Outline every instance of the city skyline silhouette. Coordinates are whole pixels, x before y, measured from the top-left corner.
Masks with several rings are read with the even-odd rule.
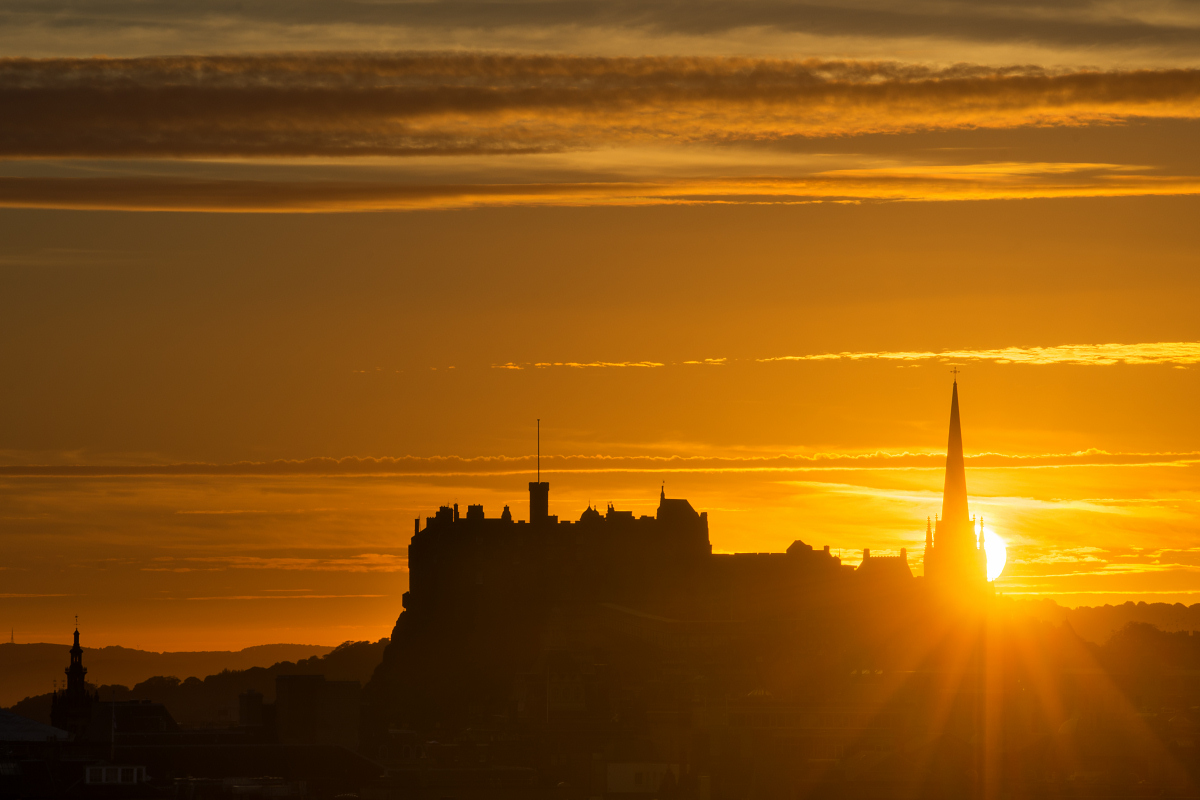
[[[63,688],[23,700],[5,713],[0,734],[23,760],[10,770],[9,791],[69,797],[71,785],[148,796],[217,791],[422,798],[454,792],[463,797],[803,798],[851,795],[887,798],[1192,796],[1200,785],[1189,706],[1200,694],[1190,670],[1200,659],[1194,631],[1166,633],[1143,619],[1128,621],[1098,645],[1031,604],[997,594],[982,525],[971,512],[957,367],[952,385],[940,512],[926,526],[923,575],[913,576],[906,550],[881,556],[864,547],[858,565],[845,564],[832,548],[796,540],[784,552],[714,553],[708,513],[660,488],[654,515],[589,503],[576,521],[551,513],[551,483],[541,479],[541,428],[524,514],[507,506],[490,518],[481,504],[455,502],[415,520],[406,555],[410,578],[391,636],[376,642],[348,642],[324,656],[198,678],[155,676],[130,687],[88,683],[78,619]],[[273,777],[231,777],[249,770],[269,770]]]

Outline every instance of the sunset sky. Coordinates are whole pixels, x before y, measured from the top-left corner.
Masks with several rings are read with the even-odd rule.
[[[653,514],[660,487],[708,512],[714,551],[781,551],[795,539],[841,551],[846,562],[905,547],[919,575],[926,517],[939,512],[953,366],[958,367],[970,506],[1011,548],[999,591],[1076,606],[1130,601],[1200,602],[1200,7],[1190,2],[792,2],[788,0],[431,0],[427,2],[10,0],[0,13],[0,259],[0,621],[19,641],[67,641],[76,612],[87,643],[161,650],[234,648],[269,642],[329,643],[386,636],[399,613],[412,520],[453,501],[526,517],[538,417],[551,513],[575,520],[590,501]]]

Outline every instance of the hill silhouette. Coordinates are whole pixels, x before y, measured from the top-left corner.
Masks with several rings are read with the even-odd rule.
[[[365,683],[380,660],[388,639],[375,642],[347,642],[335,648],[289,645],[252,648],[260,656],[276,647],[325,651],[296,661],[280,660],[268,666],[255,665],[245,669],[221,669],[202,679],[192,676],[182,679],[170,673],[146,676],[131,687],[117,683],[92,684],[104,700],[145,699],[163,703],[180,724],[202,727],[235,723],[237,718],[237,695],[248,689],[260,690],[268,701],[274,698],[276,676],[283,674],[323,674],[333,680],[358,680]],[[46,692],[24,697],[9,709],[27,718],[49,724],[51,692]],[[61,674],[66,649],[54,644],[58,657],[53,672],[42,673],[42,685],[47,674]],[[117,649],[147,655],[194,655],[190,654],[159,654],[129,651],[124,648],[104,648],[96,651],[85,651],[85,659],[96,653]],[[89,663],[89,676],[107,674]]]
[[[265,644],[234,651],[201,651],[155,652],[117,646],[84,649],[84,659],[91,677],[105,683],[131,686],[157,675],[204,676],[227,670],[241,670],[324,655],[335,648],[326,645]],[[54,680],[62,681],[70,647],[69,641],[62,643],[0,643],[0,706],[10,705],[26,697],[51,691]]]
[[[1187,606],[1180,604],[1134,602],[1130,601],[1119,605],[1087,606],[1072,608],[1063,607],[1048,599],[1016,601],[1021,610],[1034,618],[1059,624],[1066,623],[1083,639],[1095,643],[1104,643],[1114,634],[1132,623],[1140,623],[1151,625],[1163,632],[1200,631],[1200,603]]]

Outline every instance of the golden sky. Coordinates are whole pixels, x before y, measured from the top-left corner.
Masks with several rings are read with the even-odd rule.
[[[1137,600],[1200,602],[1200,426],[1195,412],[1200,391],[1200,15],[1192,3],[1006,2],[904,3],[457,1],[338,4],[316,1],[211,3],[14,0],[0,14],[0,285],[0,417],[0,621],[25,641],[63,640],[78,612],[90,643],[168,649],[237,647],[273,641],[331,643],[386,635],[399,612],[412,520],[452,501],[525,516],[535,419],[541,417],[552,513],[575,519],[590,501],[651,513],[661,484],[709,513],[715,551],[782,550],[795,538],[844,552],[908,550],[917,573],[926,517],[939,511],[951,367],[958,365],[971,506],[1011,547],[1000,590],[1074,605]]]

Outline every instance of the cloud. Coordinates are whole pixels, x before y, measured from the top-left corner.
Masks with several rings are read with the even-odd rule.
[[[203,463],[119,466],[91,465],[46,465],[0,466],[0,477],[23,477],[38,476],[84,479],[93,478],[158,476],[385,475],[431,476],[508,475],[529,473],[536,467],[536,455],[513,456],[423,456],[320,458],[222,464]],[[541,455],[542,471],[561,473],[705,473],[800,472],[830,470],[944,470],[945,452],[875,452],[831,452],[753,456],[670,456]],[[1052,467],[1113,467],[1186,466],[1200,463],[1200,451],[1127,453],[1090,449],[1066,453],[1023,454],[983,453],[966,456],[970,467],[993,469],[1036,469]],[[203,559],[251,567],[269,562],[256,558]],[[310,563],[316,559],[293,559],[297,563]],[[272,565],[285,564],[273,559]]]
[[[1095,553],[1105,553],[1104,549],[1092,547],[1078,547],[1051,550],[1024,557],[1013,557],[1010,550],[1010,557],[1009,562],[1015,565],[1020,564],[1027,565],[1040,564],[1079,563],[1108,563],[1106,559],[1098,557]]]
[[[153,560],[163,566],[145,567],[140,571],[209,571],[223,569],[240,569],[333,572],[398,572],[407,570],[407,557],[389,554],[366,553],[344,558],[227,556],[160,557]],[[208,567],[177,567],[172,565],[180,562],[190,564],[204,564]]]
[[[820,202],[903,201],[947,201],[1042,198],[1200,195],[1200,177],[1131,174],[1125,167],[1085,165],[1071,174],[1056,164],[1040,172],[1042,165],[1015,165],[1011,172],[988,170],[975,173],[960,166],[923,174],[894,174],[886,170],[825,172],[802,178],[746,178],[568,183],[447,184],[429,185],[376,182],[203,180],[167,178],[88,178],[0,177],[0,207],[216,212],[344,212],[454,209],[493,206],[625,206],[723,204],[798,204]]]
[[[623,368],[627,367],[644,368],[653,368],[666,366],[662,363],[646,361],[632,362],[537,362],[521,364],[510,362],[491,367],[497,369],[522,370],[528,368],[535,368],[539,369],[557,367],[564,367],[580,369],[587,368]]]
[[[310,594],[288,595],[276,595],[242,595],[208,596],[188,597],[187,600],[198,601],[225,600],[276,600],[299,599],[334,599],[357,598],[380,598],[388,596],[381,594]]]
[[[1038,365],[1061,364],[1086,365],[1114,365],[1118,364],[1139,365],[1160,364],[1191,365],[1200,363],[1200,342],[1156,342],[1152,343],[1123,344],[1119,343],[1023,347],[972,350],[853,352],[762,358],[759,362],[786,361],[868,360],[922,361],[927,360],[953,361],[989,361],[1002,364],[1025,364]]]
[[[796,156],[798,142],[843,142],[867,135],[1118,124],[1135,119],[1200,120],[1200,70],[1073,71],[957,65],[943,68],[888,62],[679,57],[615,58],[428,53],[357,55],[312,53],[123,59],[0,59],[0,161],[0,206],[123,210],[309,212],[468,208],[499,205],[560,206],[967,200],[1200,194],[1200,176],[1190,167],[1037,158],[958,164],[895,162],[823,155]],[[110,159],[101,171],[82,169],[64,178],[63,159]],[[246,162],[275,165],[268,178],[252,179]],[[111,160],[158,159],[160,166],[149,171]],[[166,164],[187,165],[188,174],[154,175]],[[392,169],[366,170],[362,159],[386,162]],[[219,170],[201,159],[229,161]]]
[[[1157,596],[1161,595],[1180,596],[1187,596],[1200,594],[1200,590],[1186,589],[1169,589],[1163,590],[1141,589],[1126,590],[1114,589],[1092,590],[1080,590],[1072,589],[1054,590],[1046,588],[1040,588],[1028,591],[1019,591],[1011,590],[1006,587],[1002,591],[1003,595],[1037,596],[1068,596],[1077,595],[1084,596],[1101,595],[1124,596]],[[1062,577],[1075,577],[1073,574]]]
[[[1200,342],[1151,342],[1143,343],[1074,344],[1053,346],[1013,347],[975,350],[849,352],[754,358],[755,363],[790,362],[859,361],[872,360],[919,362],[933,360],[946,362],[959,361],[988,361],[1000,364],[1021,364],[1040,365],[1063,364],[1099,366],[1126,365],[1165,365],[1188,366],[1200,363]],[[521,370],[528,368],[565,367],[665,367],[668,363],[647,361],[627,362],[537,362],[493,364],[492,369]],[[670,362],[670,365],[724,365],[731,362],[727,357]]]
[[[1138,117],[1200,118],[1200,69],[1052,73],[1036,68],[994,68],[963,65],[941,68],[887,62],[759,60],[724,58],[601,58],[428,53],[383,55],[293,54],[122,59],[0,59],[0,105],[7,111],[0,132],[0,157],[258,157],[508,154],[605,147],[639,142],[690,144],[770,141],[795,136],[832,136],[934,129],[1086,124]]]
[[[227,52],[255,42],[307,42],[325,49],[398,40],[436,42],[435,47],[474,41],[493,48],[524,39],[552,48],[564,39],[574,44],[591,31],[592,51],[637,31],[648,45],[661,48],[682,37],[719,42],[737,31],[753,31],[760,39],[787,32],[816,37],[883,39],[946,39],[979,43],[1038,43],[1094,49],[1135,46],[1185,50],[1200,45],[1195,12],[1187,3],[1122,4],[1069,0],[1014,3],[998,0],[893,3],[879,0],[850,3],[775,0],[549,0],[541,2],[454,0],[411,2],[332,3],[313,0],[278,2],[215,0],[199,5],[178,0],[111,0],[101,10],[86,0],[9,0],[0,7],[0,29],[13,32],[14,43],[55,36],[60,40],[86,32],[112,46],[136,46],[158,52],[178,52],[163,43],[206,42]]]

